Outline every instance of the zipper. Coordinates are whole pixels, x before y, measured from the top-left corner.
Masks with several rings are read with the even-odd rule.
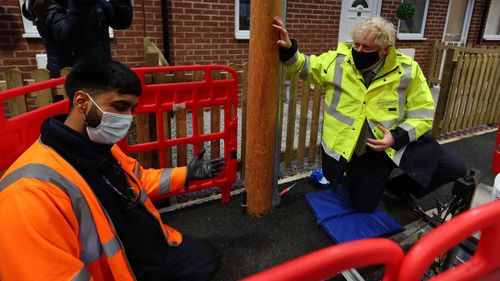
[[[161,221],[158,220],[151,211],[147,208],[143,202],[140,202],[138,203],[141,204],[147,212],[150,216],[151,215],[155,222],[157,222],[157,228],[158,226],[160,231],[163,235],[162,236],[164,237],[167,244],[167,246],[169,246],[168,239],[168,233],[169,232],[165,231],[165,235],[161,225]],[[139,179],[136,179],[135,175],[131,175],[127,170],[122,168],[124,172],[128,177],[132,179],[132,180],[139,190],[139,198],[140,196],[141,191],[142,193],[141,185],[138,183]],[[118,162],[119,165],[121,166],[122,165]],[[140,197],[139,200],[140,201]]]
[[[395,68],[388,72],[380,76],[373,79],[368,87],[365,84],[365,88],[368,89],[369,86],[375,81],[388,75],[398,69],[398,66],[395,67]],[[363,79],[359,79],[359,80],[364,86],[364,81]]]

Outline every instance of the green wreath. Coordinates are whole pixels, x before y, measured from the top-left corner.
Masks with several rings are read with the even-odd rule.
[[[414,5],[413,3],[408,1],[404,1],[404,2],[400,4],[397,8],[396,13],[396,17],[401,20],[406,20],[411,19],[414,15],[416,11],[415,3]]]

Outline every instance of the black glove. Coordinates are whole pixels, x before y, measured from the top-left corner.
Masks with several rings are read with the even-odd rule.
[[[225,158],[220,158],[212,160],[203,160],[204,152],[205,154],[205,149],[202,149],[196,158],[195,158],[188,164],[187,169],[187,173],[185,185],[186,189],[187,189],[191,180],[200,180],[215,177],[217,173],[221,171],[223,167],[225,162]]]

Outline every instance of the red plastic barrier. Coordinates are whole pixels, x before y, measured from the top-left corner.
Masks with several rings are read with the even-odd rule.
[[[500,268],[500,201],[496,201],[467,211],[454,218],[438,227],[425,236],[412,247],[403,261],[399,275],[399,280],[410,281],[414,281],[421,280],[424,273],[438,256],[455,246],[476,232],[481,231],[480,239],[475,253],[468,261],[442,273],[429,280],[438,281],[450,280],[457,281],[476,280],[481,277],[486,276]]]
[[[496,143],[493,155],[492,166],[492,171],[495,175],[500,173],[500,123],[499,125],[499,129],[497,132],[497,134]]]
[[[346,270],[353,268],[360,268],[372,265],[385,265],[386,269],[385,274],[382,280],[387,281],[396,280],[397,274],[404,257],[404,253],[398,244],[388,239],[380,238],[373,238],[334,245],[308,254],[254,275],[242,279],[242,281],[314,281],[324,280]]]
[[[194,148],[194,155],[198,154],[198,146],[204,142],[223,139],[224,147],[224,155],[226,162],[224,169],[218,176],[212,179],[191,182],[189,190],[194,191],[216,186],[220,187],[222,202],[225,203],[229,201],[231,187],[236,180],[237,166],[237,113],[238,103],[237,98],[238,88],[236,71],[230,67],[217,65],[208,65],[204,66],[182,66],[138,68],[134,69],[142,83],[143,93],[136,108],[134,113],[152,113],[156,114],[157,140],[152,142],[137,144],[128,144],[122,141],[119,146],[127,153],[131,153],[154,150],[158,152],[161,167],[166,167],[165,148],[182,144],[192,144]],[[192,135],[181,138],[167,139],[164,135],[164,112],[190,108],[192,116],[197,117],[199,111],[211,106],[224,106],[224,124],[221,132],[204,134],[198,131],[198,118],[192,118]],[[203,71],[205,80],[192,82],[182,82],[167,84],[155,84],[145,85],[145,74],[159,72],[185,72],[188,71]],[[219,80],[212,80],[214,71],[224,71],[230,73],[230,78]]]
[[[3,108],[4,101],[17,97],[26,95],[30,93],[51,88],[60,85],[64,83],[65,78],[58,78],[4,91],[0,93],[0,171],[7,169],[40,135],[40,126],[46,118],[59,114],[68,114],[69,106],[68,100],[61,101],[14,117],[9,119],[5,119],[5,114]]]
[[[161,167],[166,167],[165,154],[165,148],[182,144],[191,144],[194,148],[194,156],[198,153],[199,145],[210,141],[223,140],[226,163],[222,172],[216,178],[200,181],[193,181],[190,185],[190,192],[216,186],[220,187],[223,202],[229,202],[230,189],[236,180],[237,164],[237,97],[238,89],[236,72],[231,67],[216,65],[206,65],[202,66],[182,66],[137,68],[133,69],[141,81],[143,92],[134,113],[152,113],[156,114],[157,136],[157,141],[138,144],[128,144],[124,139],[118,144],[127,153],[150,151],[154,150],[158,152]],[[0,108],[0,171],[6,169],[37,139],[40,133],[40,126],[47,117],[68,112],[69,108],[68,99],[60,102],[19,115],[6,120],[2,105]],[[184,109],[190,109],[193,116],[198,116],[198,112],[204,108],[214,106],[224,106],[224,123],[221,132],[204,134],[198,131],[198,118],[192,118],[192,135],[175,139],[166,139],[163,132],[164,127],[163,112]],[[146,85],[145,80],[145,74],[159,72],[189,72],[196,71],[205,73],[202,81],[190,82],[179,82],[167,84],[154,84]],[[64,77],[0,92],[0,104],[9,99],[56,86],[64,83]],[[223,71],[230,74],[228,79],[212,80],[214,71]]]

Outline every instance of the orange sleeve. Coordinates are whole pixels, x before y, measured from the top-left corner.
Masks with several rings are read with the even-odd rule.
[[[2,281],[33,280],[71,280],[86,267],[79,258],[80,248],[78,237],[78,223],[73,211],[70,200],[64,192],[49,184],[43,185],[28,179],[22,179],[0,192],[0,276]]]
[[[173,193],[177,194],[183,192],[187,174],[187,166],[173,168],[157,169],[149,168],[151,169],[144,169],[137,160],[128,156],[115,145],[113,148],[113,152],[124,169],[126,169],[131,174],[135,175],[141,183],[151,200],[154,200],[160,197],[164,197],[166,194]]]

